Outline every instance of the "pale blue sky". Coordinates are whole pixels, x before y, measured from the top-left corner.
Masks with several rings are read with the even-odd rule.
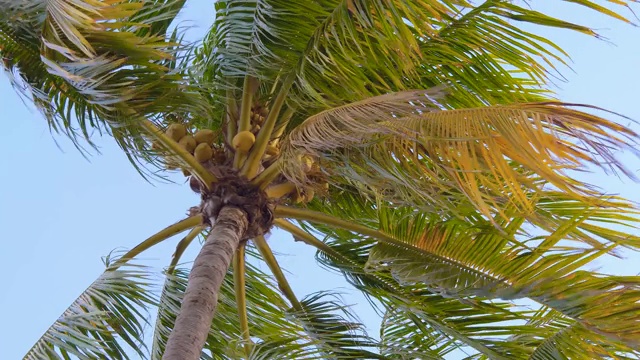
[[[0,290],[0,308],[4,313],[3,325],[0,329],[0,359],[19,359],[58,316],[104,270],[100,258],[115,248],[130,248],[151,234],[183,217],[187,209],[199,200],[185,185],[158,184],[152,186],[141,178],[110,139],[96,139],[103,153],[85,160],[66,139],[57,137],[62,151],[55,144],[38,112],[24,106],[4,75],[0,80],[0,116],[3,127],[0,136],[0,168],[0,227],[2,234],[0,260],[6,275]],[[553,1],[554,12],[596,27],[612,44],[571,33],[545,30],[544,35],[551,35],[573,58],[572,71],[561,69],[568,80],[558,92],[562,100],[599,105],[640,121],[640,29],[624,25],[601,16]],[[284,267],[293,274],[288,277],[299,297],[314,291],[347,288],[342,278],[312,266],[314,251],[279,232],[275,232],[269,240],[275,250],[288,255],[279,258]],[[592,173],[587,179],[609,191],[619,193],[635,201],[640,201],[639,186],[629,181]],[[192,2],[182,18],[193,20],[197,27],[192,30],[193,38],[205,31],[213,16],[211,2]],[[626,259],[601,262],[602,270],[618,274],[640,274],[640,256],[635,252]],[[378,320],[363,298],[353,295],[345,296],[347,303],[357,304],[356,311],[374,335],[377,331]],[[159,267],[167,265],[177,240],[172,239],[144,254],[150,264]],[[638,161],[627,153],[623,157],[634,171],[640,168]],[[189,254],[197,250],[194,245]]]

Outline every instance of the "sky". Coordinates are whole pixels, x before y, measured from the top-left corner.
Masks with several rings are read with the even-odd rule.
[[[184,184],[150,184],[140,177],[117,146],[108,138],[95,138],[102,154],[85,159],[63,136],[52,137],[41,115],[18,96],[5,76],[0,76],[0,154],[0,203],[0,263],[6,276],[0,289],[0,308],[3,312],[3,325],[0,329],[0,359],[19,359],[86,287],[104,271],[101,257],[116,249],[129,249],[150,235],[185,216],[187,209],[198,202],[198,197]],[[604,41],[565,31],[545,30],[540,33],[552,38],[572,56],[571,69],[559,68],[567,80],[556,89],[560,100],[598,105],[640,121],[640,48],[638,44],[640,29],[620,23],[577,7],[554,1],[550,9],[554,14],[595,27],[608,41]],[[269,239],[282,266],[288,271],[290,283],[300,298],[309,293],[324,290],[342,290],[346,303],[351,304],[372,335],[377,335],[379,320],[362,296],[351,291],[341,277],[312,266],[314,251],[276,230]],[[191,19],[190,38],[197,39],[205,32],[213,18],[213,9],[210,2],[191,1],[182,15],[182,20]],[[640,187],[631,181],[596,173],[585,178],[609,192],[618,193],[634,201],[640,201]],[[615,274],[634,275],[640,273],[640,255],[626,252],[626,260],[607,259],[598,263],[601,271]],[[179,238],[166,241],[141,256],[146,263],[159,268],[167,265]],[[640,168],[640,162],[629,153],[620,156],[634,172]],[[184,259],[193,258],[197,247],[193,245]]]

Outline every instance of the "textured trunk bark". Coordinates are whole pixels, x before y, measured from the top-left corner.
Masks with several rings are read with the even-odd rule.
[[[168,340],[162,360],[199,360],[204,345],[213,319],[218,300],[218,293],[235,251],[238,247],[240,241],[248,226],[248,221],[245,212],[235,207],[223,207],[220,212],[204,245],[195,260],[189,278],[184,298],[173,330]]]

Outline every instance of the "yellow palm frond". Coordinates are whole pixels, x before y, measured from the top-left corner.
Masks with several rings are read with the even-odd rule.
[[[394,95],[386,95],[323,112],[310,118],[289,134],[283,146],[283,172],[293,183],[305,182],[304,176],[292,165],[302,154],[317,157],[323,168],[330,173],[332,182],[354,185],[363,192],[387,201],[425,208],[455,211],[465,204],[469,204],[486,216],[492,216],[509,204],[515,205],[522,213],[533,211],[532,194],[550,186],[574,197],[597,202],[599,193],[590,186],[573,178],[570,171],[585,170],[587,165],[621,171],[629,177],[635,178],[615,157],[615,149],[632,149],[639,136],[630,129],[614,122],[576,109],[593,107],[555,102],[529,103],[470,109],[439,111],[435,103],[428,104],[415,93],[402,92]]]

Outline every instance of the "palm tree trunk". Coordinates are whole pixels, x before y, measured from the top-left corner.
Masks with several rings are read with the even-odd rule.
[[[237,207],[227,206],[221,209],[216,219],[210,219],[213,226],[211,232],[196,259],[191,271],[183,301],[172,332],[168,340],[162,360],[199,360],[201,352],[209,332],[218,300],[218,293],[233,256],[248,225],[247,214]]]

